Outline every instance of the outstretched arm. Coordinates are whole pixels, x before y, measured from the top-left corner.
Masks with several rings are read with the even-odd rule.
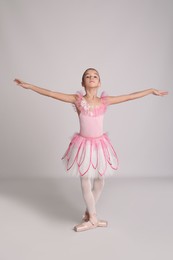
[[[29,89],[42,95],[48,96],[49,97],[54,98],[58,100],[70,103],[75,103],[76,99],[76,94],[66,94],[58,92],[51,91],[43,88],[38,87],[34,85],[30,84],[18,79],[15,79],[14,82],[18,83],[16,84],[26,89]]]
[[[141,98],[147,95],[152,94],[159,96],[163,96],[168,94],[168,92],[166,91],[160,91],[156,89],[148,89],[146,90],[137,92],[125,95],[119,96],[108,96],[107,101],[108,99],[108,105],[116,104],[119,103],[128,101],[133,100],[139,98]]]

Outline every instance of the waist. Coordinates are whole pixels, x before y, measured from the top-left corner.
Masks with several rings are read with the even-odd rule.
[[[95,139],[99,139],[107,135],[105,134],[107,133],[102,133],[101,135],[97,136],[87,136],[80,134],[82,133],[77,133],[78,136],[88,139],[92,139],[90,140]]]

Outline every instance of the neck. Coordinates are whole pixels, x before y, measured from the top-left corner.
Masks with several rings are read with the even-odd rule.
[[[97,90],[99,89],[93,88],[91,89],[86,89],[86,98],[89,100],[95,99],[97,96]]]

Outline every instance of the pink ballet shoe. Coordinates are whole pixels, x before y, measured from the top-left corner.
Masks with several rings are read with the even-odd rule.
[[[89,214],[86,210],[82,218],[82,221],[86,221],[85,222],[89,221]]]
[[[90,216],[88,221],[82,222],[82,223],[75,226],[74,229],[77,233],[78,232],[89,230],[97,227],[106,227],[108,226],[108,222],[103,220],[97,220],[97,218],[95,214],[91,216]]]
[[[105,220],[98,220],[98,227],[107,227],[108,226],[108,222]]]
[[[98,227],[107,227],[108,226],[108,222],[104,220],[98,220]],[[82,222],[85,221],[83,222],[88,222],[89,220],[89,215],[88,211],[85,211],[85,212],[82,218]]]

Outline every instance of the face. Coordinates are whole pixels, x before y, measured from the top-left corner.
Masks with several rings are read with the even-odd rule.
[[[95,88],[100,86],[100,78],[98,72],[94,70],[87,70],[85,74],[84,75],[82,85],[83,86],[86,88]]]

